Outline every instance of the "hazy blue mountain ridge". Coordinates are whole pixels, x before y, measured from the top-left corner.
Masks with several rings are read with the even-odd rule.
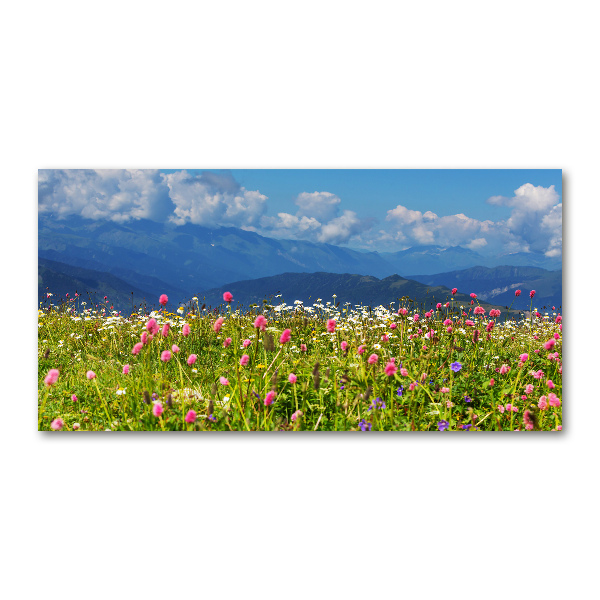
[[[536,289],[536,304],[559,305],[562,301],[561,272],[510,267],[492,264],[508,257],[488,259],[471,250],[458,247],[423,246],[393,253],[362,252],[343,247],[300,240],[279,240],[264,237],[254,232],[230,227],[210,228],[189,224],[178,226],[143,220],[120,223],[90,220],[79,217],[57,220],[50,215],[40,215],[38,219],[38,257],[79,268],[108,273],[151,298],[166,292],[173,304],[237,283],[283,275],[286,281],[291,273],[312,273],[355,274],[384,280],[392,275],[433,287],[457,287],[466,293],[473,291],[481,298],[497,304],[510,305],[514,297],[514,285]],[[532,253],[510,255],[518,260],[555,264],[562,268],[561,259],[551,259]],[[376,301],[376,294],[372,296],[366,281],[362,281],[361,290],[369,296],[361,299],[353,296],[354,303]],[[311,290],[309,296],[330,295],[337,292],[319,287]],[[523,295],[515,306],[529,309],[529,303]],[[64,268],[55,266],[55,271],[70,276]],[[381,284],[372,282],[376,288]]]
[[[455,287],[462,291],[469,293],[473,292],[477,294],[479,299],[498,304],[512,306],[521,310],[529,310],[532,303],[528,293],[532,290],[536,292],[533,302],[533,307],[554,306],[558,309],[562,304],[562,270],[550,271],[537,267],[509,266],[505,265],[497,267],[476,267],[432,275],[411,275],[410,278],[427,285],[443,285],[451,288]],[[522,292],[519,297],[515,297],[515,292],[518,288]]]
[[[387,305],[393,302],[396,309],[403,305],[410,307],[418,306],[424,310],[434,308],[438,302],[445,303],[452,298],[451,290],[443,286],[429,286],[395,275],[381,279],[371,276],[351,274],[320,273],[286,273],[271,277],[234,282],[205,292],[201,301],[212,307],[224,304],[222,295],[226,290],[233,294],[234,306],[248,307],[252,304],[262,305],[264,299],[277,305],[284,301],[289,305],[300,299],[306,306],[314,304],[319,298],[323,304],[329,302],[343,306],[347,302],[353,306],[357,305],[370,306]],[[468,307],[471,299],[467,292],[454,295],[455,301]],[[497,305],[481,302],[486,310]],[[403,297],[414,302],[409,303]]]
[[[77,291],[80,296],[79,302],[86,302],[85,307],[80,305],[79,308],[94,308],[96,304],[103,305],[109,310],[120,310],[129,315],[133,307],[145,305],[149,308],[158,308],[158,298],[155,293],[140,289],[121,279],[109,273],[69,265],[41,258],[38,261],[38,302],[45,306],[52,304],[58,306],[65,301],[66,293],[72,299]],[[175,290],[162,286],[166,293],[181,294],[181,291]],[[104,296],[108,296],[109,304],[104,304]],[[51,297],[47,298],[47,293],[52,293]]]

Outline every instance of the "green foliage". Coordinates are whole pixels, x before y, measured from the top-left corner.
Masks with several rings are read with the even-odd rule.
[[[414,304],[405,299],[406,315],[381,307],[370,309],[336,306],[335,298],[328,304],[264,305],[242,313],[229,309],[209,313],[196,304],[186,316],[162,311],[125,317],[97,312],[84,306],[39,310],[38,400],[40,429],[47,430],[60,418],[63,430],[196,430],[341,431],[354,430],[437,431],[448,423],[446,431],[523,430],[527,428],[553,430],[562,422],[562,331],[553,314],[529,321],[506,320],[485,333],[491,318],[473,315],[474,304],[462,307],[455,301],[415,320]],[[168,335],[155,334],[136,355],[131,353],[153,317],[159,328],[170,323]],[[58,381],[48,387],[44,380],[50,369],[59,369]],[[258,313],[268,318],[265,332],[253,326]],[[283,345],[278,341],[284,329],[291,329],[291,340]],[[335,332],[327,331],[327,319],[336,319]],[[225,319],[220,330],[214,331],[217,317]],[[165,349],[173,354],[167,362],[160,359]],[[272,403],[264,405],[270,391],[276,393]],[[554,346],[546,350],[544,343],[554,338]],[[188,365],[188,357],[194,353],[198,360]],[[186,322],[191,330],[188,336],[182,332]],[[87,371],[93,371],[97,377],[88,380]],[[243,355],[248,355],[247,364],[239,364]],[[371,355],[378,356],[374,365],[368,361]],[[155,404],[163,406],[158,416]],[[522,365],[521,355],[529,354]]]

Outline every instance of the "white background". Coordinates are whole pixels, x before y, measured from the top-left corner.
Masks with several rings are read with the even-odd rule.
[[[591,598],[597,593],[593,564],[597,564],[598,507],[597,250],[598,210],[598,12],[593,3],[575,2],[325,2],[147,2],[15,2],[3,6],[1,22],[3,259],[2,300],[2,585],[6,598],[358,598],[363,596],[421,598]],[[562,434],[420,435],[55,435],[36,432],[36,344],[37,168],[106,168],[331,168],[562,168],[564,172],[564,430]]]

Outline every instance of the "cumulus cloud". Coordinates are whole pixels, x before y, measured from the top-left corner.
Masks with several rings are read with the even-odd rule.
[[[345,210],[342,215],[331,220],[322,227],[318,238],[321,242],[333,244],[345,244],[353,237],[370,228],[371,226],[369,222],[360,219],[354,211]]]
[[[403,239],[407,245],[440,245],[444,246],[467,245],[475,243],[477,247],[483,247],[486,236],[494,235],[497,227],[492,221],[480,221],[468,217],[462,213],[440,217],[431,211],[424,212],[408,209],[400,204],[396,208],[387,212],[386,221],[392,225],[396,235],[396,239]]]
[[[562,255],[562,203],[553,185],[547,188],[527,183],[518,188],[512,197],[492,196],[486,202],[491,206],[502,206],[511,209],[509,218],[497,221],[473,219],[462,213],[442,216],[428,210],[423,212],[399,205],[387,211],[384,228],[372,231],[375,218],[363,219],[351,210],[341,210],[342,201],[336,194],[326,191],[302,192],[295,199],[296,213],[279,212],[275,217],[267,214],[267,197],[258,190],[246,190],[228,173],[204,172],[197,174],[182,170],[165,174],[157,170],[40,170],[38,178],[38,205],[40,214],[51,214],[58,218],[76,215],[91,219],[105,219],[121,222],[137,219],[148,219],[158,222],[168,222],[176,226],[191,223],[209,227],[230,226],[252,230],[267,236],[292,239],[302,239],[339,245],[351,243],[364,248],[393,250],[421,245],[462,246],[486,254],[536,251],[554,257]]]
[[[296,214],[285,213],[281,212],[275,217],[263,216],[261,220],[261,233],[281,238],[292,237],[330,244],[346,244],[352,239],[371,228],[374,219],[360,219],[354,211],[345,210],[338,216],[341,199],[333,193],[316,191],[311,193],[303,192],[297,196],[295,203],[298,207]]]
[[[299,218],[305,216],[317,219],[320,223],[325,223],[335,218],[338,212],[338,207],[341,202],[340,198],[334,194],[329,192],[315,192],[312,193],[304,192],[297,196],[295,203],[299,208],[296,214]]]
[[[163,176],[169,189],[171,198],[175,206],[174,213],[169,220],[177,225],[181,225],[187,222],[205,226],[212,226],[225,225],[239,227],[253,227],[258,225],[261,217],[266,211],[266,196],[257,191],[250,191],[240,186],[231,178],[216,176],[212,173],[203,173],[197,176],[182,170]]]
[[[52,213],[58,218],[76,215],[95,220],[102,219],[124,222],[134,219],[148,219],[159,222],[171,222],[178,226],[188,222],[208,226],[226,225],[240,227],[251,227],[257,225],[266,208],[267,197],[258,191],[250,191],[243,188],[229,175],[209,172],[193,175],[184,170],[168,174],[155,170],[40,170],[38,177],[38,208],[40,213]]]
[[[553,185],[547,188],[526,183],[515,191],[514,197],[492,196],[486,202],[493,206],[506,206],[512,210],[509,219],[496,221],[487,220],[483,221],[471,218],[461,213],[441,217],[430,211],[423,213],[417,210],[411,210],[401,205],[387,212],[386,221],[390,223],[395,240],[402,240],[405,246],[418,245],[463,246],[486,254],[520,252],[544,252],[548,256],[560,256],[562,252],[562,206],[559,202],[559,196]]]
[[[287,213],[281,212],[275,217],[263,216],[260,222],[260,232],[282,238],[290,237],[315,239],[322,226],[318,220],[312,217],[300,217]]]
[[[58,218],[76,215],[91,219],[107,219],[119,222],[142,218],[157,221],[164,221],[173,211],[174,206],[169,196],[169,191],[159,170],[39,170],[38,175],[38,209],[40,213],[52,213]]]

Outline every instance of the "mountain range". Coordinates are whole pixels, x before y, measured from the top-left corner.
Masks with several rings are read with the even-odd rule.
[[[418,307],[420,311],[434,308],[438,302],[444,303],[453,298],[467,307],[471,300],[469,293],[458,293],[452,296],[450,289],[440,285],[430,286],[395,275],[381,279],[371,276],[352,274],[319,273],[286,273],[276,276],[236,282],[205,292],[201,300],[212,308],[223,303],[223,293],[228,291],[233,295],[234,303],[246,307],[255,304],[261,306],[264,299],[275,306],[285,301],[288,305],[298,300],[308,307],[320,300],[322,304],[329,303],[343,307],[348,302],[352,307],[359,305],[374,307],[380,305],[386,306],[394,302],[395,309],[401,306]],[[481,305],[488,310],[497,305],[482,302]]]
[[[521,310],[529,310],[531,306],[540,308],[555,306],[557,309],[562,306],[562,270],[550,271],[538,267],[502,266],[491,268],[478,266],[463,270],[459,270],[431,275],[414,275],[409,278],[429,286],[443,286],[476,293],[479,299],[496,304],[505,305]],[[535,290],[533,303],[529,296],[530,290]],[[516,298],[515,292],[519,288],[522,294]]]
[[[321,287],[321,280],[306,278],[314,288],[294,287],[291,274],[330,274],[374,278],[361,283],[362,298],[349,295],[344,301],[367,304],[381,295],[394,299],[382,291],[387,286],[393,289],[407,284],[397,282],[411,280],[432,288],[443,286],[478,293],[479,297],[495,304],[509,305],[514,298],[513,285],[530,286],[538,292],[537,305],[542,301],[556,305],[562,304],[561,271],[546,271],[561,268],[561,261],[533,253],[507,255],[490,259],[463,247],[421,246],[393,253],[364,252],[322,243],[267,238],[254,232],[230,227],[208,228],[190,224],[177,226],[140,219],[121,223],[72,217],[57,220],[50,215],[39,215],[38,220],[38,254],[40,265],[38,295],[41,299],[47,291],[60,294],[82,289],[114,297],[113,305],[125,310],[136,304],[166,292],[174,306],[193,297],[211,297],[224,286],[241,285],[249,290],[254,286],[243,282],[279,276],[279,281],[261,281],[275,290],[291,284],[290,293],[302,293],[289,301],[337,293]],[[251,291],[251,296],[261,300],[268,293]],[[522,297],[514,307],[529,308]],[[528,271],[519,265],[528,259]],[[413,291],[423,298],[422,289]],[[387,281],[392,275],[399,279]]]

